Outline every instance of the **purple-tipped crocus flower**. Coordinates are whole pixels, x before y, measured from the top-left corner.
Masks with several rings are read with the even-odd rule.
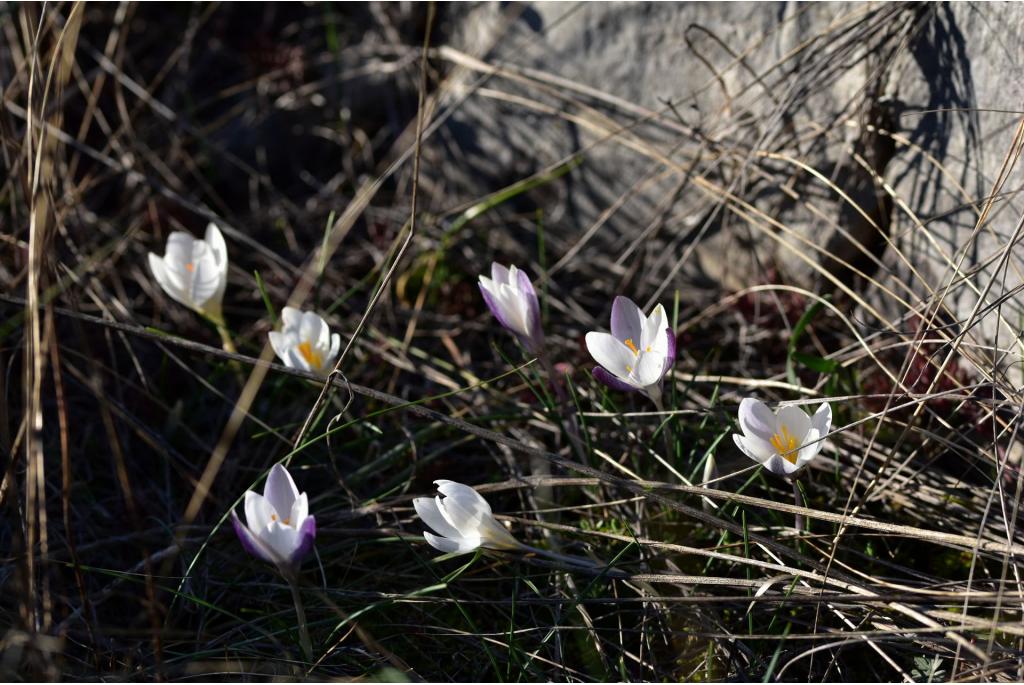
[[[306,493],[300,493],[287,470],[279,464],[273,467],[266,481],[263,495],[250,491],[246,491],[244,506],[246,520],[244,525],[233,510],[232,521],[235,530],[245,549],[258,558],[282,567],[295,568],[312,549],[316,532],[315,517],[308,513],[308,499]]]
[[[660,382],[675,360],[675,336],[668,322],[668,318],[663,306],[659,303],[648,317],[630,298],[619,296],[613,301],[611,317],[611,334],[600,332],[590,332],[585,336],[588,350],[599,366],[592,371],[595,378],[614,390],[627,391],[642,391],[658,404],[661,397]]]
[[[538,299],[529,277],[514,265],[507,268],[497,263],[492,263],[490,279],[482,274],[479,278],[479,286],[484,299],[489,308],[500,324],[514,334],[531,354],[538,355],[542,353],[544,342]]]

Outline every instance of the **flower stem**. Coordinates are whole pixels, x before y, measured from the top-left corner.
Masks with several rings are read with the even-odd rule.
[[[794,502],[796,506],[802,506],[803,504],[801,493],[799,487],[798,482],[795,478],[792,482],[794,497]],[[802,514],[798,513],[795,516],[794,526],[797,532],[798,533],[802,533],[804,529],[804,518]]]
[[[546,351],[542,349],[538,354],[538,359],[548,378],[550,384],[559,404],[566,432],[578,456],[582,459],[586,453],[580,434],[576,416],[573,410],[570,399],[561,384],[560,379]]]
[[[309,635],[304,607],[301,598],[296,577],[293,571],[282,569],[282,574],[290,588],[296,612],[299,632],[300,642],[305,658],[308,663],[312,663],[313,657],[312,643]]]
[[[572,566],[589,568],[594,569],[603,567],[603,565],[586,558],[572,555],[565,555],[529,545],[522,544],[522,549],[527,552],[542,556],[552,560],[561,562]]]

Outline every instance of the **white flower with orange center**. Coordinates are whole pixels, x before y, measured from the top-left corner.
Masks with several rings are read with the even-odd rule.
[[[611,316],[611,334],[600,332],[588,332],[585,339],[588,350],[599,366],[592,371],[595,378],[612,389],[624,391],[643,391],[657,403],[661,398],[660,382],[675,360],[675,338],[663,306],[658,304],[648,317],[630,298],[618,295],[613,302]]]
[[[207,227],[204,239],[197,239],[188,233],[178,231],[172,232],[168,238],[165,255],[161,257],[153,253],[148,254],[149,265],[157,282],[168,296],[219,324],[223,323],[222,302],[227,280],[228,262],[226,244],[218,227],[212,221]]]
[[[270,331],[269,336],[270,344],[277,355],[287,367],[310,372],[325,376],[332,371],[340,349],[341,340],[339,334],[331,332],[325,320],[314,312],[308,311],[304,312],[292,307],[285,307],[282,312],[282,331]]]
[[[790,476],[805,466],[819,454],[824,444],[824,438],[830,431],[832,417],[830,405],[826,402],[821,404],[812,417],[797,406],[785,406],[774,412],[764,403],[752,398],[745,398],[740,404],[738,417],[742,435],[733,434],[736,445],[748,456],[776,475]]]

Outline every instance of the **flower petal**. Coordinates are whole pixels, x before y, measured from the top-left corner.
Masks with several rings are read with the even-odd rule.
[[[267,528],[260,532],[259,540],[270,549],[272,560],[276,563],[286,563],[291,561],[299,546],[299,539],[298,530],[291,526],[282,524],[278,521],[272,521]]]
[[[817,429],[812,427],[805,436],[803,444],[797,455],[797,466],[801,467],[808,463],[819,453],[823,446],[823,441],[819,440],[821,436]]]
[[[333,333],[331,336],[331,342],[325,362],[325,366],[332,368],[339,354],[341,346],[341,341],[339,333]]]
[[[639,358],[634,374],[638,384],[644,387],[649,387],[657,384],[661,381],[665,368],[665,359],[663,354],[653,353],[642,353]]]
[[[289,524],[296,528],[300,527],[309,514],[308,498],[307,494],[303,492],[294,501],[288,515]]]
[[[629,379],[632,372],[637,362],[637,356],[621,341],[612,335],[599,332],[590,332],[586,334],[585,340],[588,350],[595,361],[611,373],[621,379]]]
[[[676,339],[674,331],[670,328],[666,328],[666,345],[664,366],[663,371],[663,376],[672,367],[676,358]]]
[[[745,455],[758,462],[764,464],[775,452],[768,446],[755,439],[751,439],[739,434],[733,434],[733,438],[736,445]]]
[[[485,277],[481,276],[479,285],[483,299],[494,316],[498,321],[501,326],[513,332],[517,332],[510,323],[509,319],[506,315],[503,302],[496,293],[490,289],[490,284],[485,284]]]
[[[650,351],[664,355],[667,351],[667,315],[663,306],[659,303],[642,323],[643,331],[637,343],[644,352]]]
[[[209,246],[220,269],[221,276],[226,276],[228,264],[226,243],[219,228],[214,222],[210,222],[207,226],[204,239]]]
[[[602,367],[593,367],[592,374],[594,378],[608,387],[613,390],[624,392],[637,392],[640,388],[615,376]]]
[[[474,546],[464,539],[451,539],[437,536],[429,532],[425,531],[423,536],[427,543],[436,549],[444,553],[467,552],[475,550],[479,545]]]
[[[810,417],[799,406],[786,406],[779,409],[776,417],[777,431],[781,433],[784,426],[795,439],[799,445],[803,444],[804,439],[811,427]]]
[[[461,533],[450,524],[448,522],[441,513],[435,498],[421,497],[413,499],[413,505],[416,512],[423,522],[437,533],[446,538],[457,538],[461,537]]]
[[[273,562],[273,559],[264,546],[248,527],[240,521],[236,513],[233,510],[231,513],[232,525],[241,543],[247,552],[264,561]]]
[[[282,329],[286,331],[290,329],[294,330],[297,334],[302,320],[302,313],[299,309],[287,306],[282,309],[281,317],[283,324]]]
[[[497,285],[508,284],[511,282],[510,275],[510,270],[504,266],[496,262],[492,262],[491,269],[491,278]]]
[[[823,402],[819,407],[811,419],[811,426],[817,430],[820,436],[825,436],[830,432],[832,419],[832,411],[829,402]]]
[[[264,495],[280,519],[289,515],[293,504],[299,495],[298,489],[286,468],[280,464],[275,464],[267,479],[264,490]]]
[[[276,355],[287,365],[287,361],[289,346],[286,345],[286,339],[284,335],[277,331],[270,331],[268,334],[270,344]]]
[[[611,315],[611,332],[613,336],[621,341],[631,339],[635,345],[640,345],[642,340],[644,327],[644,316],[642,311],[630,298],[623,296],[617,296],[613,301]]]
[[[259,531],[266,527],[271,521],[271,515],[274,513],[270,504],[262,495],[252,491],[246,491],[244,498],[244,508],[246,519],[246,525],[255,531]]]
[[[769,444],[776,431],[776,416],[766,404],[754,398],[746,398],[741,401],[738,412],[739,425],[744,435],[750,438],[756,438],[761,442]]]
[[[316,529],[316,521],[314,516],[307,516],[302,521],[301,525],[296,534],[296,545],[294,550],[291,555],[289,560],[293,565],[297,565],[312,549],[315,543]]]

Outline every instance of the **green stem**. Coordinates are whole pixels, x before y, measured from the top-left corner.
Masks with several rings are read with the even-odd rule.
[[[301,598],[296,577],[293,571],[282,569],[282,573],[290,588],[296,612],[301,646],[307,663],[312,663],[313,659],[313,653],[311,640],[309,635],[304,607]]]
[[[792,484],[794,496],[794,502],[796,506],[803,506],[802,498],[797,479],[793,479]],[[802,514],[796,512],[795,517],[794,526],[797,532],[798,533],[802,533],[804,529],[804,518]]]

